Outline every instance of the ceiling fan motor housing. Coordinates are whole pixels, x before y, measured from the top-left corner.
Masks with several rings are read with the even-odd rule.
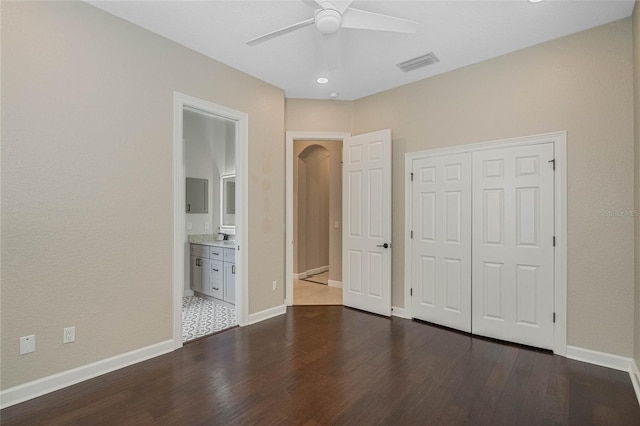
[[[342,16],[337,10],[333,9],[320,9],[315,15],[315,24],[320,32],[326,35],[335,33],[340,28]]]

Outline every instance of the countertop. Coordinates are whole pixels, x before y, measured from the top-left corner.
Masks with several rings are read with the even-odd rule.
[[[236,244],[234,240],[216,240],[215,234],[207,234],[203,235],[189,235],[189,243],[192,244],[204,245],[209,246],[225,248],[234,248]]]

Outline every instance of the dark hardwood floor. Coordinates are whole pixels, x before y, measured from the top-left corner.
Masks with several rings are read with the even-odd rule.
[[[6,409],[1,412],[2,424],[144,425],[247,424],[271,425],[290,424],[400,425],[459,424],[487,425],[574,424],[640,425],[640,408],[627,373],[582,363],[539,351],[479,338],[418,322],[394,318],[388,319],[337,306],[303,306],[288,309],[287,314],[249,327],[237,328],[188,344],[182,349]]]

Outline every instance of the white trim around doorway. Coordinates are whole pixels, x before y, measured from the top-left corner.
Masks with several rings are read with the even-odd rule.
[[[352,133],[332,132],[319,132],[289,131],[286,134],[286,236],[285,238],[286,244],[285,279],[285,306],[293,306],[293,225],[293,146],[295,140],[320,141],[341,141],[345,138],[350,137]]]
[[[236,212],[240,212],[236,224],[236,307],[237,321],[240,326],[248,325],[248,255],[248,215],[248,181],[247,177],[248,167],[248,114],[178,92],[174,92],[174,133],[173,138],[174,218],[173,265],[173,340],[175,349],[182,347],[182,298],[185,291],[185,269],[184,254],[186,238],[185,224],[186,216],[184,207],[185,193],[185,177],[183,127],[183,109],[196,110],[201,113],[227,119],[235,122],[236,176]]]
[[[407,153],[405,155],[405,170],[407,174],[405,182],[405,259],[404,270],[405,282],[404,307],[403,314],[408,318],[412,318],[411,289],[411,226],[412,221],[410,173],[412,169],[412,162],[417,159],[445,155],[546,143],[553,143],[556,170],[554,182],[555,202],[555,229],[556,245],[554,253],[554,308],[556,316],[554,331],[554,343],[553,352],[558,355],[567,356],[566,334],[567,326],[567,173],[567,157],[566,152],[567,134],[566,130],[550,133],[479,143]]]

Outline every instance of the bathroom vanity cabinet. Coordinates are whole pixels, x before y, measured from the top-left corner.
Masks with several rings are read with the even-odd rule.
[[[210,242],[212,243],[190,244],[191,254],[191,289],[195,291],[230,303],[235,304],[235,247],[225,243],[220,243]]]

